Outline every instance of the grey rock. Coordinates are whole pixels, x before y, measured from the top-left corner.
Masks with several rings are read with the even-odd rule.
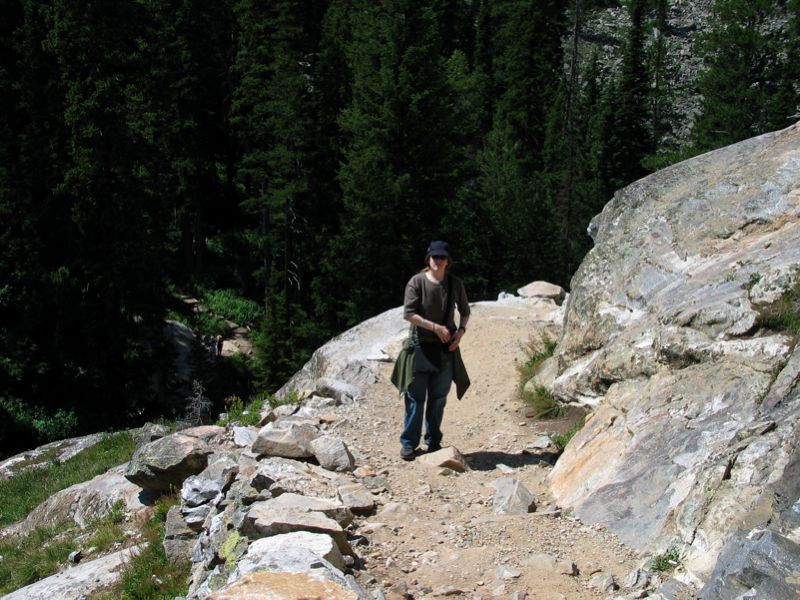
[[[566,296],[565,290],[560,286],[543,281],[534,281],[518,289],[516,293],[520,296],[528,298],[535,297],[546,298],[554,301],[556,304],[561,305]]]
[[[233,441],[236,446],[241,448],[250,447],[257,438],[258,430],[252,427],[236,426],[233,429]]]
[[[283,533],[289,533],[297,531],[306,531],[314,533],[323,533],[332,537],[343,554],[354,554],[340,525],[335,521],[318,512],[298,509],[283,509],[271,507],[268,501],[255,503],[247,512],[241,527],[242,533],[253,540]]]
[[[317,428],[307,423],[279,425],[280,420],[265,426],[260,430],[256,439],[252,445],[252,452],[260,456],[272,456],[288,458],[308,458],[314,455],[309,444],[320,434]]]
[[[603,593],[608,593],[618,589],[618,587],[614,579],[613,575],[605,573],[600,573],[593,576],[589,581],[589,586]]]
[[[374,511],[377,501],[377,497],[368,490],[364,485],[357,483],[340,485],[337,490],[338,497],[344,506],[348,507],[354,514],[361,515],[369,514]]]
[[[165,524],[165,533],[163,541],[163,545],[167,558],[174,562],[188,562],[191,558],[193,549],[198,537],[198,533],[189,526],[183,517],[178,506],[174,506],[168,511]]]
[[[456,472],[462,473],[470,470],[467,461],[457,448],[450,446],[434,452],[425,454],[417,459],[416,462],[430,466],[446,468]]]
[[[342,527],[346,527],[353,521],[353,514],[351,510],[342,503],[335,500],[311,497],[289,492],[287,492],[273,499],[264,501],[262,505],[268,507],[279,509],[285,509],[307,511],[317,511],[334,520]]]
[[[647,587],[650,581],[648,573],[641,569],[635,569],[626,576],[624,583],[624,587],[632,589],[639,589]]]
[[[349,398],[359,397],[362,393],[359,386],[375,383],[379,380],[378,368],[382,362],[395,357],[408,331],[408,325],[402,318],[402,306],[387,311],[363,322],[344,332],[315,351],[311,358],[277,393],[280,398],[291,392],[299,392],[305,389],[316,389],[320,394],[341,398],[345,396]],[[337,389],[338,393],[327,394],[327,390]],[[346,388],[336,385],[337,381],[344,383]]]
[[[222,491],[222,482],[216,481],[198,476],[190,476],[185,480],[181,489],[181,499],[184,505],[188,507],[196,507],[206,503],[216,498]]]
[[[494,480],[491,485],[496,490],[493,499],[493,511],[497,514],[527,514],[536,510],[535,500],[533,496],[522,483],[517,480],[506,477],[501,477]]]
[[[312,440],[309,447],[322,467],[329,470],[341,472],[347,472],[352,471],[355,467],[355,459],[344,442],[340,439],[333,436],[325,435]]]
[[[762,529],[745,538],[741,537],[733,539],[728,543],[720,556],[711,578],[701,590],[699,596],[703,600],[724,600],[736,597],[747,597],[748,592],[755,598],[769,598],[773,600],[788,600],[800,597],[800,545],[773,531]]]
[[[146,444],[136,450],[124,473],[127,479],[145,489],[165,491],[173,487],[180,487],[188,476],[199,473],[207,466],[207,458],[213,449],[197,437],[176,433]]]
[[[551,491],[559,504],[587,523],[603,522],[626,543],[641,551],[654,550],[665,538],[676,537],[688,544],[682,563],[692,578],[706,581],[728,539],[765,522],[781,522],[784,533],[793,528],[791,507],[800,497],[796,484],[798,455],[795,443],[800,412],[795,381],[800,368],[792,359],[793,342],[784,334],[759,328],[762,306],[790,288],[800,275],[800,204],[795,191],[800,187],[800,126],[796,125],[673,165],[619,191],[589,227],[596,244],[573,277],[564,328],[555,356],[559,369],[551,390],[561,401],[581,404],[595,412],[563,453],[550,475]]]
[[[321,566],[320,559],[324,559],[342,572],[345,568],[345,561],[335,542],[328,535],[303,531],[298,531],[256,540],[249,545],[247,552],[238,562],[236,570],[232,576],[231,582],[248,573],[261,570],[287,572],[305,572]]]
[[[203,527],[209,515],[212,514],[212,507],[208,504],[204,504],[199,506],[181,508],[181,513],[184,520],[191,529],[199,532]]]
[[[170,434],[170,430],[166,425],[155,423],[147,423],[139,428],[132,431],[131,434],[136,443],[137,447],[151,442],[166,436]]]

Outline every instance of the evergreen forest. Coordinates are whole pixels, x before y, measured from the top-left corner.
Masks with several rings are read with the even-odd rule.
[[[165,335],[165,319],[184,319],[185,296],[196,297],[252,331],[256,355],[213,362],[201,384],[217,407],[226,395],[275,392],[330,336],[401,302],[404,284],[421,266],[429,240],[447,239],[472,301],[490,299],[536,279],[568,287],[572,274],[591,245],[586,226],[620,187],[678,160],[794,123],[800,111],[800,0],[714,0],[709,25],[692,50],[703,66],[690,91],[676,82],[682,56],[673,51],[672,1],[656,0],[0,0],[0,453],[79,433],[126,426],[179,414],[183,407],[168,390],[171,347]],[[609,60],[589,44],[583,27],[592,11],[614,7],[625,15],[624,31]],[[687,136],[676,135],[688,123],[675,109],[680,95],[700,98]],[[191,321],[199,336],[225,333],[213,319]]]

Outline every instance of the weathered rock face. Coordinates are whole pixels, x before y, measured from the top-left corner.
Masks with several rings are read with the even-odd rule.
[[[800,520],[792,508],[800,497],[798,436],[800,352],[791,336],[760,327],[760,309],[773,302],[800,278],[800,124],[784,130],[749,140],[670,167],[621,190],[589,227],[596,243],[573,279],[562,338],[557,349],[558,371],[552,386],[558,398],[591,406],[596,411],[571,442],[551,475],[552,491],[562,505],[572,507],[584,521],[605,523],[625,541],[638,549],[660,549],[675,542],[683,546],[689,575],[706,581],[724,545],[734,534],[768,524],[798,542]]]

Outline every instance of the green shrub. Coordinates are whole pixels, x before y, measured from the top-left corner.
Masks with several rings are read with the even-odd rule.
[[[39,406],[31,406],[17,398],[0,397],[0,411],[11,421],[4,424],[3,428],[12,431],[30,431],[35,438],[31,441],[38,445],[72,436],[78,430],[78,419],[73,409],[58,409],[52,413]]]
[[[236,323],[240,325],[251,325],[259,321],[263,315],[263,310],[257,302],[243,297],[237,294],[234,290],[226,289],[219,290],[204,290],[202,297],[203,304],[209,308],[212,312]]]
[[[128,432],[105,435],[97,444],[84,450],[62,463],[56,463],[44,468],[25,471],[5,480],[0,481],[0,527],[22,520],[34,508],[57,491],[87,480],[129,460],[137,446]]]
[[[233,423],[237,423],[244,426],[255,425],[260,421],[261,415],[261,410],[263,406],[263,401],[257,399],[252,401],[245,406],[241,398],[235,395],[227,397],[224,401],[225,410],[227,417],[219,421],[218,425],[224,426]]]
[[[664,552],[664,553],[654,556],[651,565],[652,569],[657,572],[663,572],[673,570],[679,563],[679,550],[675,547],[671,547]]]
[[[546,387],[537,384],[532,391],[523,389],[521,393],[523,401],[529,404],[533,410],[533,418],[538,419],[551,419],[559,417],[563,414],[563,407],[552,395]]]

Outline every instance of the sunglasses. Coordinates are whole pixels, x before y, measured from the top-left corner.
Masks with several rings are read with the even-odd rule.
[[[447,260],[448,257],[445,256],[435,255],[434,256],[430,257],[438,261],[443,260]]]

